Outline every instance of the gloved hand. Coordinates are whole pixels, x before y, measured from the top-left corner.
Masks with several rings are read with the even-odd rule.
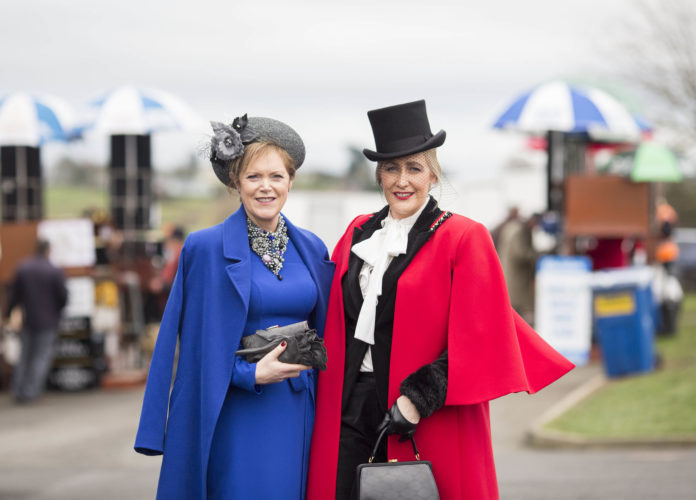
[[[408,421],[403,415],[399,409],[396,401],[387,412],[377,429],[378,436],[386,427],[386,434],[397,434],[401,435],[398,441],[405,441],[412,438],[416,430],[418,424]]]

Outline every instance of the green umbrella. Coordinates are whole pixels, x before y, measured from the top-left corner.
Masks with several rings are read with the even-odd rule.
[[[662,145],[652,142],[644,142],[640,144],[635,152],[633,163],[630,173],[631,180],[635,182],[678,182],[682,180],[683,176],[678,166],[676,157],[670,149]]]

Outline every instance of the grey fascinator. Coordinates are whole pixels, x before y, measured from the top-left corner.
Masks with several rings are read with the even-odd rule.
[[[284,123],[270,118],[258,117],[249,117],[245,115],[234,119],[230,125],[219,122],[210,122],[213,130],[210,148],[210,159],[214,172],[223,184],[227,185],[230,179],[229,174],[230,162],[243,155],[245,146],[254,142],[266,141],[273,143],[287,151],[295,163],[295,168],[299,168],[304,161],[305,151],[303,142],[299,135],[290,127]]]

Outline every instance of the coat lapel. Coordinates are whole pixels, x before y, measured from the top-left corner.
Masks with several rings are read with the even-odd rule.
[[[409,233],[406,253],[394,258],[383,275],[382,294],[379,298],[377,306],[375,326],[375,345],[372,351],[377,387],[378,400],[385,411],[388,407],[388,394],[392,340],[398,281],[418,252],[431,236],[430,227],[432,223],[442,212],[437,206],[437,202],[432,197]]]
[[[395,257],[387,268],[383,277],[382,290],[382,297],[386,297],[395,293],[395,289],[399,278],[403,273],[420,249],[428,240],[431,235],[430,227],[435,220],[442,214],[442,210],[437,206],[437,201],[431,196],[426,206],[420,215],[409,233],[407,249],[406,253]],[[378,306],[378,310],[383,309]],[[384,299],[380,298],[383,303]]]
[[[250,254],[250,248],[248,241],[246,222],[246,213],[242,205],[238,210],[226,219],[223,224],[223,253],[225,258],[232,262],[226,266],[227,274],[243,305],[243,310],[247,312],[249,304],[251,277]]]
[[[251,252],[248,241],[245,210],[242,205],[238,210],[225,220],[223,224],[223,253],[225,258],[231,261],[226,267],[227,274],[243,305],[243,310],[247,311],[249,306],[251,278],[251,268],[250,264]],[[289,234],[318,289],[318,302],[316,310],[320,312],[315,319],[317,328],[323,333],[323,329],[330,285],[333,274],[334,264],[319,253],[307,236],[306,236],[285,217]]]
[[[355,311],[355,317],[356,319],[363,302],[362,294],[359,282],[359,277],[364,261],[350,251],[347,265],[346,276],[342,278],[346,285],[344,288],[344,303],[351,301],[350,305]],[[355,227],[350,247],[351,249],[356,244],[369,238],[379,229],[381,229],[381,223],[388,214],[388,206],[371,216],[361,227]]]

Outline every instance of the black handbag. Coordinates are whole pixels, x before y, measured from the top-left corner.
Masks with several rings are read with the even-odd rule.
[[[323,340],[318,337],[315,329],[310,329],[307,321],[304,321],[284,326],[273,326],[263,330],[257,330],[254,334],[243,337],[241,341],[243,349],[237,350],[235,354],[243,357],[250,363],[257,362],[284,341],[288,342],[285,351],[277,358],[281,362],[311,366],[322,370],[326,370],[327,355]]]
[[[357,484],[358,500],[382,500],[386,499],[403,500],[439,500],[439,495],[432,471],[432,464],[428,461],[421,460],[414,438],[410,438],[416,461],[403,462],[391,461],[384,463],[372,463],[381,441],[386,434],[386,428],[380,434],[374,447],[368,463],[357,465]]]

